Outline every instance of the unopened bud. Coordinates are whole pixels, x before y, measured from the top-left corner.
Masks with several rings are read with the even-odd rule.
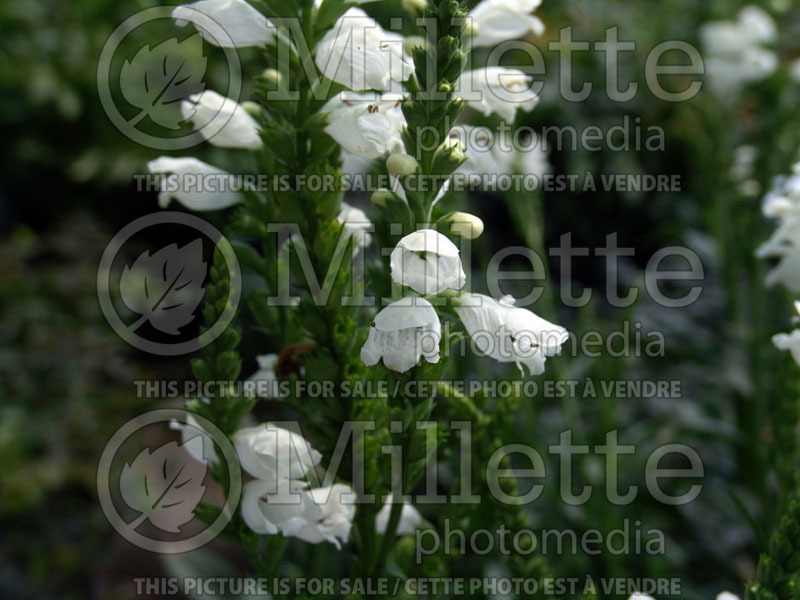
[[[451,224],[450,229],[451,233],[458,235],[463,238],[471,240],[480,236],[484,230],[484,223],[479,217],[465,212],[455,212],[446,219]]]
[[[278,87],[283,83],[283,77],[281,72],[273,68],[269,68],[263,71],[262,76],[264,79]]]
[[[399,178],[403,178],[411,175],[415,173],[419,166],[417,160],[410,155],[403,153],[394,153],[389,156],[386,162],[386,167],[390,175]]]
[[[425,11],[427,7],[427,0],[402,0],[401,5],[404,11],[413,15],[421,13]]]
[[[393,194],[389,189],[381,188],[375,191],[374,191],[371,197],[371,203],[377,206],[385,208],[389,202],[393,199]]]
[[[255,102],[251,101],[243,101],[240,106],[251,116],[254,117],[261,117],[262,111],[260,105]]]

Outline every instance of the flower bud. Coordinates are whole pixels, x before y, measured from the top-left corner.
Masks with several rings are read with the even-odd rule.
[[[394,153],[387,158],[386,167],[390,175],[401,179],[409,176],[415,173],[419,167],[417,160],[410,155],[403,153]]]
[[[466,149],[464,143],[456,137],[448,137],[440,146],[437,152],[443,155],[449,155],[449,157],[453,162],[460,163],[464,161],[464,153]]]
[[[425,11],[427,7],[427,0],[402,0],[401,5],[404,11],[413,15],[421,13]]]
[[[283,81],[283,77],[280,71],[273,68],[268,68],[263,71],[262,76],[265,79],[276,87],[280,87]]]
[[[251,116],[255,118],[262,116],[262,110],[259,104],[255,102],[251,101],[243,101],[240,106]]]
[[[374,191],[371,197],[371,203],[381,208],[385,208],[389,202],[393,199],[394,195],[389,189],[381,188],[375,191]]]
[[[425,48],[426,44],[426,39],[422,36],[406,36],[403,41],[403,49],[407,54],[411,55],[414,48],[417,47]]]
[[[468,38],[474,38],[478,33],[479,28],[477,22],[476,24],[475,19],[469,18],[465,22],[464,28],[462,32],[463,37]]]
[[[463,238],[471,240],[480,236],[484,230],[484,223],[479,217],[465,212],[455,212],[447,218],[447,222],[451,223],[450,228],[451,233],[458,235]]]

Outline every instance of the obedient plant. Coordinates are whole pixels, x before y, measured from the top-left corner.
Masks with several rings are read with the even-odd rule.
[[[455,174],[500,173],[520,168],[540,175],[548,168],[542,148],[525,157],[481,145],[467,115],[492,115],[510,123],[520,111],[532,110],[538,101],[529,77],[516,68],[472,64],[469,50],[543,32],[543,24],[533,13],[537,0],[484,0],[471,10],[456,0],[404,4],[423,13],[418,21],[408,14],[406,31],[417,25],[417,35],[406,38],[377,24],[362,8],[340,0],[297,1],[269,0],[252,6],[241,0],[204,0],[174,9],[173,16],[180,26],[197,10],[223,27],[235,47],[262,47],[264,63],[251,100],[228,99],[209,89],[191,97],[180,106],[184,115],[215,147],[252,151],[259,174],[290,183],[258,187],[192,157],[159,157],[148,164],[150,172],[164,175],[158,203],[165,208],[172,199],[193,211],[225,211],[242,265],[259,279],[247,301],[266,352],[244,388],[234,387],[221,398],[190,401],[189,408],[213,422],[230,436],[247,477],[240,509],[225,534],[242,545],[259,573],[275,577],[287,537],[352,553],[354,575],[385,575],[398,537],[438,524],[425,519],[406,497],[425,474],[426,459],[446,450],[438,444],[454,434],[447,423],[430,420],[439,415],[477,423],[476,439],[488,448],[495,439],[490,431],[513,412],[513,404],[490,405],[480,391],[467,397],[438,382],[449,369],[444,336],[472,338],[487,360],[517,364],[524,375],[539,375],[567,338],[567,331],[507,298],[497,299],[470,291],[461,243],[480,237],[485,225],[477,215],[440,208]],[[281,409],[299,413],[302,435],[271,422],[256,424],[250,414],[257,402],[276,397],[276,382],[333,382],[333,389],[363,381],[394,383],[362,398],[321,398],[296,392],[281,396]],[[204,357],[193,362],[194,373],[203,381],[235,381],[240,377],[239,329],[232,329],[204,349]],[[206,296],[205,319],[209,325],[222,310],[230,280],[217,255]],[[382,185],[363,190],[371,200],[369,211],[354,205],[360,194],[346,192],[346,180],[368,173],[383,175]],[[342,450],[336,442],[347,421],[371,422],[358,447]],[[209,190],[191,189],[190,177],[212,173],[228,184]],[[497,517],[518,525],[526,519],[518,506],[501,506]],[[433,382],[429,394],[408,396],[406,383]],[[315,176],[333,184],[316,187],[302,184]],[[470,507],[455,507],[452,514],[464,519]],[[446,556],[437,562],[440,573],[447,573]],[[216,462],[211,462],[223,485],[228,485]],[[381,451],[388,445],[399,449],[397,455]],[[538,572],[526,563],[526,576]]]

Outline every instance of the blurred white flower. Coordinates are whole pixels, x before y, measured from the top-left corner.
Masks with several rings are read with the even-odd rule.
[[[343,225],[343,231],[346,236],[357,236],[358,242],[354,251],[367,247],[371,244],[372,236],[367,232],[373,229],[373,225],[363,210],[342,202],[340,212],[337,217],[337,221]]]
[[[174,419],[170,421],[169,425],[170,429],[181,432],[181,442],[184,447],[194,459],[200,462],[209,462],[213,464],[218,463],[219,459],[212,439],[199,424],[192,414],[186,412],[186,422],[182,423]],[[187,444],[187,442],[198,436],[200,436],[202,444]]]
[[[472,177],[491,175],[498,176],[511,173],[518,173],[526,175],[533,175],[541,179],[546,174],[550,172],[547,150],[543,141],[532,131],[527,138],[519,137],[516,145],[510,131],[504,128],[496,131],[486,127],[477,127],[466,125],[457,125],[449,135],[458,137],[466,146],[466,161],[456,172]]]
[[[323,108],[323,112],[329,112],[328,123],[325,130],[345,151],[366,159],[374,159],[390,152],[402,151],[403,145],[401,134],[405,121],[400,105],[401,96],[387,95],[378,100],[372,101],[373,94],[340,93],[333,97]]]
[[[337,21],[333,28],[325,34],[316,46],[315,61],[324,76],[352,90],[387,90],[391,81],[403,82],[407,80],[413,70],[413,66],[408,56],[404,53],[402,36],[385,30],[362,10],[351,6]]]
[[[466,282],[466,276],[463,270],[458,247],[444,235],[432,229],[421,229],[405,236],[400,240],[390,256],[390,268],[393,281],[409,287],[421,294],[437,294],[449,289],[460,290]]]
[[[365,365],[374,366],[382,359],[387,368],[394,371],[405,372],[418,364],[420,358],[424,356],[429,363],[439,362],[439,344],[441,337],[441,325],[437,314],[431,303],[422,298],[406,297],[389,305],[379,312],[371,324],[367,340],[362,347],[360,355]]]
[[[538,17],[530,14],[541,4],[541,0],[483,0],[469,12],[468,17],[471,21],[474,32],[472,36],[472,46],[494,46],[504,41],[522,38],[529,32],[539,35],[543,34],[545,29],[544,25]]]
[[[510,123],[514,121],[517,109],[528,111],[532,110],[538,103],[539,99],[537,94],[530,88],[531,78],[519,69],[496,66],[463,72],[456,85],[457,94],[466,100],[469,106],[487,116],[494,113]]]
[[[800,293],[800,175],[776,178],[771,191],[765,196],[762,211],[766,217],[778,219],[778,226],[769,239],[757,249],[756,255],[761,258],[770,258],[777,259],[777,264],[767,273],[766,282],[769,287],[779,283],[796,293]]]
[[[725,591],[723,591],[717,595],[715,600],[740,600],[738,596],[732,593]]]
[[[274,40],[276,28],[255,8],[243,0],[201,0],[194,3],[175,7],[172,16],[178,26],[185,26],[187,22],[192,22],[207,42],[222,47],[237,47],[260,46],[270,43]],[[231,39],[226,39],[218,33],[221,28]]]
[[[404,501],[402,508],[400,520],[397,527],[396,536],[410,535],[414,534],[416,530],[423,523],[423,518],[413,505]],[[375,521],[375,526],[376,530],[379,534],[384,535],[390,518],[393,499],[391,495],[388,500],[377,514]]]
[[[737,21],[717,21],[704,24],[699,31],[705,55],[705,61],[708,84],[712,92],[722,98],[736,97],[743,86],[767,78],[778,68],[778,57],[773,51],[763,46],[776,40],[776,26],[771,17],[761,8],[754,6],[748,6],[740,10]]]
[[[516,307],[514,298],[506,295],[499,301],[481,294],[463,294],[459,299],[460,304],[454,307],[479,351],[501,362],[515,362],[524,376],[523,364],[527,366],[532,376],[544,373],[546,358],[559,353],[562,344],[570,337],[567,330],[540,317],[528,310]]]
[[[329,487],[306,490],[302,482],[292,481],[287,494],[279,493],[270,481],[255,480],[244,485],[242,500],[242,517],[249,528],[260,534],[275,534],[279,532],[285,536],[298,538],[311,543],[331,542],[338,548],[348,539],[356,507],[351,503],[345,503],[342,496],[354,493],[348,485],[338,484]],[[295,494],[300,498],[292,498]]]
[[[648,595],[639,593],[638,592],[633,594],[629,597],[629,600],[654,600],[654,598]]]
[[[199,211],[219,210],[230,207],[243,201],[236,176],[192,157],[171,157],[163,156],[147,163],[148,171],[153,174],[169,175],[161,180],[161,189],[158,200],[160,206],[165,209],[173,198],[190,210]]]
[[[257,122],[240,104],[211,90],[207,90],[199,94],[192,95],[181,103],[181,110],[184,120],[191,121],[196,129],[213,145],[225,148],[238,148],[252,150],[257,150],[262,147],[262,143]]]
[[[777,334],[772,337],[772,341],[776,348],[785,351],[789,351],[797,364],[800,365],[800,329],[796,329],[788,333],[783,333]],[[800,314],[800,301],[795,301],[794,305],[797,313]]]
[[[299,479],[305,476],[306,472],[320,462],[321,456],[300,434],[278,427],[270,423],[265,423],[252,427],[239,429],[232,437],[242,468],[252,476],[276,484],[278,480]]]
[[[278,361],[278,354],[265,354],[256,356],[256,360],[259,368],[246,380],[256,384],[255,389],[255,395],[264,398],[269,398],[272,387],[277,378],[274,370]]]

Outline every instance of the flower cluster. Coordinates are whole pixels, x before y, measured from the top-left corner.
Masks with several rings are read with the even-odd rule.
[[[778,56],[766,46],[776,41],[777,30],[773,20],[764,10],[756,6],[748,6],[740,10],[737,21],[717,21],[704,24],[699,32],[703,46],[709,86],[714,94],[721,98],[736,97],[743,86],[766,78],[774,73],[778,65]]]
[[[497,66],[465,70],[470,47],[485,46],[544,32],[543,24],[533,13],[540,0],[483,0],[467,15],[457,2],[443,2],[429,13],[444,31],[428,33],[426,39],[408,39],[385,29],[354,4],[327,0],[297,8],[312,41],[310,55],[321,76],[302,84],[305,101],[272,105],[264,89],[289,83],[273,68],[266,69],[257,83],[257,103],[236,101],[209,90],[190,96],[180,105],[182,115],[210,145],[254,152],[260,164],[289,174],[337,172],[338,166],[379,159],[393,185],[373,195],[373,207],[385,221],[401,222],[402,232],[395,232],[387,271],[375,274],[392,285],[395,299],[351,336],[363,341],[359,355],[362,370],[380,363],[392,371],[405,374],[424,362],[439,364],[442,323],[437,307],[450,305],[479,350],[501,363],[516,363],[523,373],[542,374],[546,358],[558,353],[567,336],[566,330],[515,304],[510,296],[499,300],[463,291],[468,281],[457,244],[445,234],[472,240],[484,231],[481,219],[465,212],[436,213],[437,203],[447,194],[453,173],[546,172],[545,151],[526,153],[476,147],[468,134],[463,140],[453,126],[464,107],[511,122],[519,110],[530,110],[539,102],[528,75],[517,69]],[[235,429],[258,398],[249,396],[228,425],[241,466],[252,479],[245,484],[240,517],[254,533],[298,538],[310,543],[330,542],[338,548],[349,540],[351,528],[364,526],[356,516],[355,491],[345,482],[315,487],[323,457],[301,435],[269,423]],[[235,175],[190,157],[160,157],[147,164],[151,173],[163,175],[159,204],[165,208],[173,198],[191,210],[204,211],[237,207],[235,223],[254,236],[262,235],[265,223],[277,216],[302,223],[301,232],[313,234],[308,249],[320,263],[331,258],[323,249],[333,231],[353,241],[353,253],[365,252],[372,243],[375,226],[364,211],[343,201],[343,193],[286,192],[289,200],[236,184]],[[214,45],[266,47],[268,56],[281,43],[293,44],[277,19],[272,22],[244,0],[202,0],[174,8],[173,17],[180,26],[190,20],[202,29],[202,15],[220,25],[231,38],[225,42],[202,30],[204,38]],[[388,496],[385,506],[374,509],[374,531],[386,537],[410,534],[424,522],[417,510]],[[275,353],[258,356],[258,369],[248,380],[268,384],[277,380],[281,359]],[[182,184],[206,174],[229,183],[201,189]],[[282,258],[295,245],[309,241],[295,234],[270,259]],[[433,147],[422,148],[419,135],[426,128],[440,135]],[[250,255],[269,285],[274,265]],[[435,178],[440,183],[423,191],[410,185],[413,178]],[[313,368],[296,367],[298,377],[314,377]],[[429,409],[414,416],[423,421],[431,414]],[[195,458],[216,461],[216,457],[195,453]],[[189,436],[190,424],[176,427]],[[323,322],[331,314],[320,310]],[[468,124],[460,131],[473,133]]]
[[[769,287],[780,284],[796,295],[800,292],[800,163],[794,166],[795,173],[789,176],[776,178],[773,188],[764,198],[762,210],[765,217],[777,220],[778,226],[769,239],[756,250],[757,257],[772,259],[777,262],[767,273],[766,282]],[[800,329],[796,329],[790,333],[781,333],[773,336],[772,341],[779,350],[790,351],[795,361],[800,365]],[[795,302],[795,309],[800,315],[800,302]]]

